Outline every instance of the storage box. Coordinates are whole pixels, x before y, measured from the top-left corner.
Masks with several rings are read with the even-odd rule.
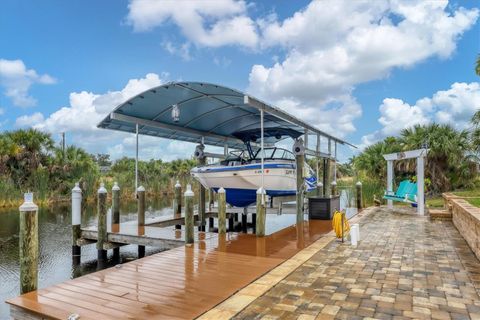
[[[335,211],[340,209],[340,196],[331,196],[327,197],[308,197],[309,207],[309,219],[331,220]]]

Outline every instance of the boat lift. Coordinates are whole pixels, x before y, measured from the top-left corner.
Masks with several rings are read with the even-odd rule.
[[[98,127],[112,130],[135,133],[136,137],[136,151],[135,186],[138,187],[138,135],[145,135],[195,143],[199,144],[196,149],[196,156],[201,161],[208,157],[220,158],[227,156],[229,149],[242,150],[246,148],[244,142],[236,136],[236,133],[255,129],[261,131],[260,142],[252,141],[253,145],[261,150],[262,180],[264,159],[263,149],[266,144],[272,144],[284,140],[288,136],[281,134],[274,136],[264,137],[264,129],[281,128],[298,132],[303,135],[304,139],[297,138],[296,145],[302,144],[300,152],[305,155],[334,161],[334,182],[336,178],[336,160],[338,144],[356,147],[348,142],[324,132],[315,127],[276,107],[268,104],[245,93],[219,85],[199,82],[171,82],[166,84],[147,90],[129,99],[118,106],[99,123]],[[204,152],[205,144],[224,148],[224,154]],[[327,139],[327,152],[322,152],[321,141]],[[316,143],[314,148],[309,148],[309,139],[313,135]],[[319,167],[317,163],[317,176],[319,176]],[[324,186],[326,181],[324,172]]]

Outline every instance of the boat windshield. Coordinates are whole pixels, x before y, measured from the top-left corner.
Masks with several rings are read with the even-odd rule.
[[[226,159],[220,162],[223,165],[230,166],[234,166],[243,164],[251,162],[257,162],[261,161],[261,149],[254,150],[254,158],[250,158],[247,150],[234,151],[230,152]],[[295,157],[292,152],[281,148],[273,147],[264,148],[264,160],[295,160]]]
[[[289,151],[285,149],[274,147],[270,147],[272,148],[264,148],[264,159],[279,160],[295,160],[295,157],[292,152]],[[261,160],[261,149],[258,149],[255,154],[254,158],[251,160]]]

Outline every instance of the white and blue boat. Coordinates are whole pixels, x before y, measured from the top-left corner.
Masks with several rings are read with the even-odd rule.
[[[191,170],[192,176],[200,182],[205,188],[217,191],[223,187],[226,191],[226,199],[229,204],[238,207],[246,207],[256,201],[256,192],[262,184],[261,148],[253,151],[249,141],[256,141],[255,137],[251,140],[252,132],[249,132],[249,139],[245,139],[245,133],[237,134],[238,137],[245,141],[246,150],[233,151],[222,161],[218,163],[196,167]],[[294,154],[286,149],[275,147],[264,148],[264,163],[263,186],[268,196],[275,197],[291,196],[296,194],[296,167]],[[313,171],[305,162],[304,167],[305,186],[304,190],[309,191],[316,189],[317,179]],[[266,139],[273,137],[280,139],[292,132],[276,128],[272,135],[272,130],[265,130]]]

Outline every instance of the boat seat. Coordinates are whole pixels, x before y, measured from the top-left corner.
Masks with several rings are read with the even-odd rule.
[[[401,202],[413,203],[417,203],[417,184],[409,181],[410,180],[403,180],[399,185],[396,192],[385,191],[383,198],[384,199]]]

